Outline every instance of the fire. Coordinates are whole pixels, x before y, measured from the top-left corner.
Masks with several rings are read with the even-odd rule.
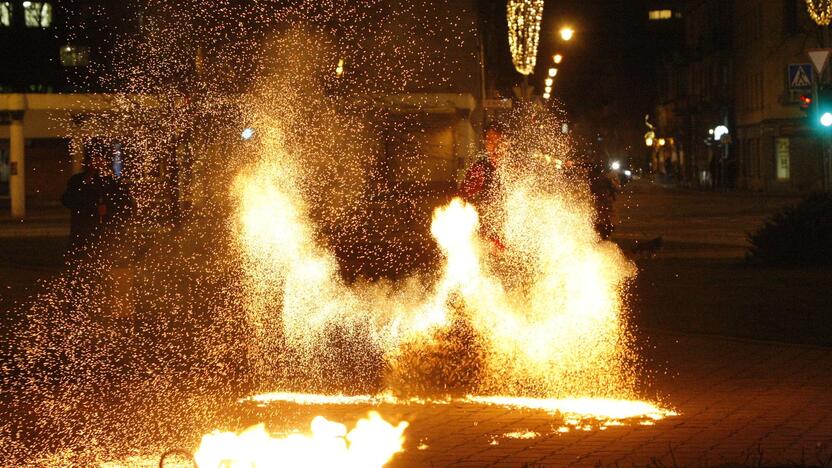
[[[486,397],[470,396],[466,400],[473,403],[502,406],[512,408],[538,409],[552,413],[559,413],[568,419],[591,419],[609,421],[606,425],[618,425],[617,421],[636,418],[647,418],[654,421],[677,415],[675,411],[664,409],[646,401],[593,398],[543,399],[501,396]]]
[[[445,351],[433,352],[450,330],[462,329],[477,362],[458,364],[478,369],[462,390],[472,394],[551,398],[582,397],[633,400],[636,374],[630,336],[625,318],[624,285],[636,270],[613,243],[602,241],[594,231],[592,206],[585,195],[573,189],[574,183],[554,178],[545,167],[525,167],[538,162],[523,155],[535,153],[518,144],[516,154],[508,153],[500,167],[501,194],[488,204],[476,206],[458,198],[435,209],[429,228],[445,260],[438,274],[410,278],[397,282],[347,284],[339,275],[338,260],[320,239],[311,215],[305,155],[293,148],[281,132],[281,120],[266,113],[248,118],[260,129],[256,162],[238,175],[234,186],[237,214],[232,227],[237,234],[247,282],[247,310],[257,337],[250,348],[263,373],[263,384],[317,392],[327,387],[349,390],[349,384],[384,381],[398,385],[404,379],[419,378],[419,371],[408,368],[410,354],[436,360],[434,367],[448,364],[442,356]],[[349,375],[346,384],[333,385],[333,372]],[[400,388],[365,386],[356,388],[402,393]],[[291,369],[291,375],[275,375],[281,369]],[[558,155],[560,145],[546,150]],[[375,371],[392,373],[379,379]]]
[[[437,208],[434,213],[431,225],[431,233],[447,256],[444,280],[439,289],[442,293],[447,294],[451,288],[457,287],[468,288],[476,288],[481,275],[479,261],[478,244],[476,235],[479,224],[479,218],[476,208],[455,197],[447,206]]]
[[[383,467],[397,453],[401,452],[404,441],[403,433],[408,426],[408,422],[401,422],[395,426],[384,420],[377,412],[370,412],[367,418],[359,420],[349,433],[345,425],[330,421],[320,415],[311,420],[311,434],[291,434],[281,437],[270,435],[262,424],[251,427],[239,434],[231,432],[215,432],[204,436],[194,458],[199,467],[226,467],[298,467],[302,466],[317,467],[339,466],[357,468]]]
[[[617,426],[628,420],[655,421],[678,415],[676,411],[662,407],[655,403],[641,400],[633,400],[606,398],[539,398],[504,396],[482,396],[470,395],[458,398],[434,399],[412,398],[398,398],[389,393],[377,395],[332,395],[285,392],[273,392],[246,397],[240,402],[253,402],[262,406],[274,403],[290,403],[308,406],[323,405],[362,405],[375,406],[384,404],[393,405],[483,405],[530,410],[538,410],[560,415],[570,426],[577,426],[583,421],[591,420],[602,422],[604,426]]]

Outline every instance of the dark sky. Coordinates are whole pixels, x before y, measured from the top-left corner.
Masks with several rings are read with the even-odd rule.
[[[584,128],[597,126],[600,133],[619,139],[620,150],[632,143],[633,135],[640,133],[644,114],[649,112],[654,101],[657,63],[664,48],[674,47],[674,41],[680,38],[682,25],[680,21],[658,23],[647,21],[647,11],[660,5],[674,4],[673,0],[546,0],[540,39],[537,69],[529,79],[538,92],[542,91],[548,68],[553,66],[552,55],[557,52],[565,56],[554,83],[553,97],[563,102],[571,120],[590,123]],[[503,74],[503,82],[520,82],[521,78],[511,67],[510,61],[501,61],[498,55],[508,55],[508,47],[493,43],[489,59],[496,64],[494,72]],[[502,31],[505,35],[505,0],[482,0],[481,5],[491,21],[502,25]],[[567,43],[560,39],[558,31],[563,24],[569,24],[577,31],[573,40]],[[612,135],[630,132],[628,137]],[[674,27],[677,31],[675,38],[671,32]]]

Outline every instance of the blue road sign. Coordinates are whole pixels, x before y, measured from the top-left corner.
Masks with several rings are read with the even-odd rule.
[[[789,89],[803,89],[812,87],[813,77],[813,69],[811,63],[802,63],[798,64],[788,64],[788,71]]]

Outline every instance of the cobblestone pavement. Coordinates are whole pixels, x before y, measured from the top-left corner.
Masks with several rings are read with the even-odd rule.
[[[320,414],[348,424],[374,408],[391,421],[408,420],[410,425],[406,432],[406,450],[395,457],[391,466],[504,466],[508,467],[603,466],[710,466],[734,463],[753,466],[767,466],[787,464],[828,465],[832,450],[832,349],[743,341],[724,338],[686,335],[654,334],[644,352],[650,361],[646,366],[656,372],[644,394],[655,396],[681,414],[649,425],[630,424],[561,433],[556,430],[564,424],[562,418],[544,412],[458,404],[451,405],[356,407],[302,407],[284,403],[270,405],[263,417],[302,428],[315,415]]]

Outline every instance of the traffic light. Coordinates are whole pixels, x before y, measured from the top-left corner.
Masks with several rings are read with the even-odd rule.
[[[813,99],[811,95],[805,94],[800,96],[799,101],[800,108],[806,115],[810,115],[811,107],[812,107]]]
[[[824,128],[832,127],[832,87],[826,86],[818,88],[817,103],[817,110],[816,117],[819,125]]]
[[[812,95],[806,94],[799,97],[799,106],[813,127],[821,129],[826,129],[832,127],[832,87],[828,86],[823,86],[818,89],[815,99]]]

